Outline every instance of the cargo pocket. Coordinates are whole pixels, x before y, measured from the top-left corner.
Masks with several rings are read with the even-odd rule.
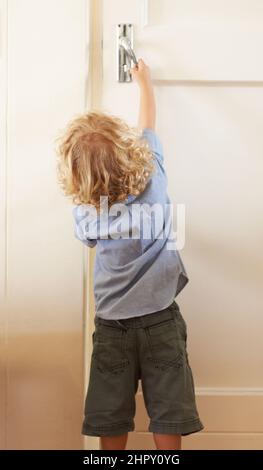
[[[125,330],[115,327],[99,324],[96,329],[95,334],[93,351],[93,355],[96,360],[98,370],[102,373],[120,374],[123,373],[128,366],[129,362],[126,351],[127,334]]]
[[[168,370],[172,368],[178,368],[182,367],[186,360],[184,342],[178,333],[174,319],[170,319],[157,324],[145,328],[149,349],[148,359],[154,366],[156,368],[163,370]]]

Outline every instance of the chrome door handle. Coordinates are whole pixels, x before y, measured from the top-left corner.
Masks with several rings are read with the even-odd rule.
[[[124,48],[126,52],[129,57],[133,62],[136,65],[138,65],[138,61],[137,60],[134,52],[131,45],[130,41],[127,37],[121,36],[119,42],[120,46]]]
[[[119,77],[117,77],[119,82],[132,82],[132,77],[130,71],[132,61],[134,65],[138,65],[137,59],[133,49],[133,25],[128,23],[129,24],[118,24],[117,32],[118,64],[118,68],[117,72]]]

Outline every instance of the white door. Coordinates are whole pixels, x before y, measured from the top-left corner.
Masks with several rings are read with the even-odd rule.
[[[163,142],[170,192],[174,203],[186,204],[186,244],[181,253],[191,281],[177,299],[188,325],[189,337],[188,346],[195,382],[200,415],[205,426],[204,432],[183,438],[183,449],[208,449],[263,448],[263,376],[262,316],[263,298],[262,288],[263,258],[261,247],[263,231],[262,211],[263,139],[262,109],[263,103],[263,61],[260,49],[263,41],[263,3],[257,0],[199,0],[105,0],[101,3],[103,23],[103,85],[102,108],[127,119],[130,124],[136,124],[138,111],[138,89],[136,83],[118,83],[116,79],[116,27],[118,23],[132,23],[134,27],[134,48],[137,56],[145,59],[152,69],[158,109],[157,130]],[[144,410],[142,395],[139,391],[137,399],[136,432],[129,435],[129,448],[143,449],[154,448],[151,435],[147,433],[148,419]]]

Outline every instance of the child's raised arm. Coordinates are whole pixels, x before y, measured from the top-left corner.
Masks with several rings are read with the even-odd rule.
[[[145,63],[142,59],[140,59],[137,66],[133,67],[131,70],[132,75],[138,83],[140,90],[140,103],[139,120],[138,125],[140,129],[150,128],[155,130],[156,112],[156,108],[154,92],[153,85],[151,80],[150,69]]]

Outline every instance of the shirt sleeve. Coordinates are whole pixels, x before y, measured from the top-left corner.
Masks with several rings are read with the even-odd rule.
[[[150,147],[154,154],[158,162],[162,164],[163,166],[164,160],[163,151],[163,147],[159,137],[155,130],[151,128],[144,128],[142,132],[142,137],[148,140]]]
[[[75,207],[74,207],[72,212],[74,220],[74,234],[77,239],[81,241],[87,246],[93,248],[97,243],[97,218],[94,212],[96,209],[89,205],[85,206],[80,205]]]

